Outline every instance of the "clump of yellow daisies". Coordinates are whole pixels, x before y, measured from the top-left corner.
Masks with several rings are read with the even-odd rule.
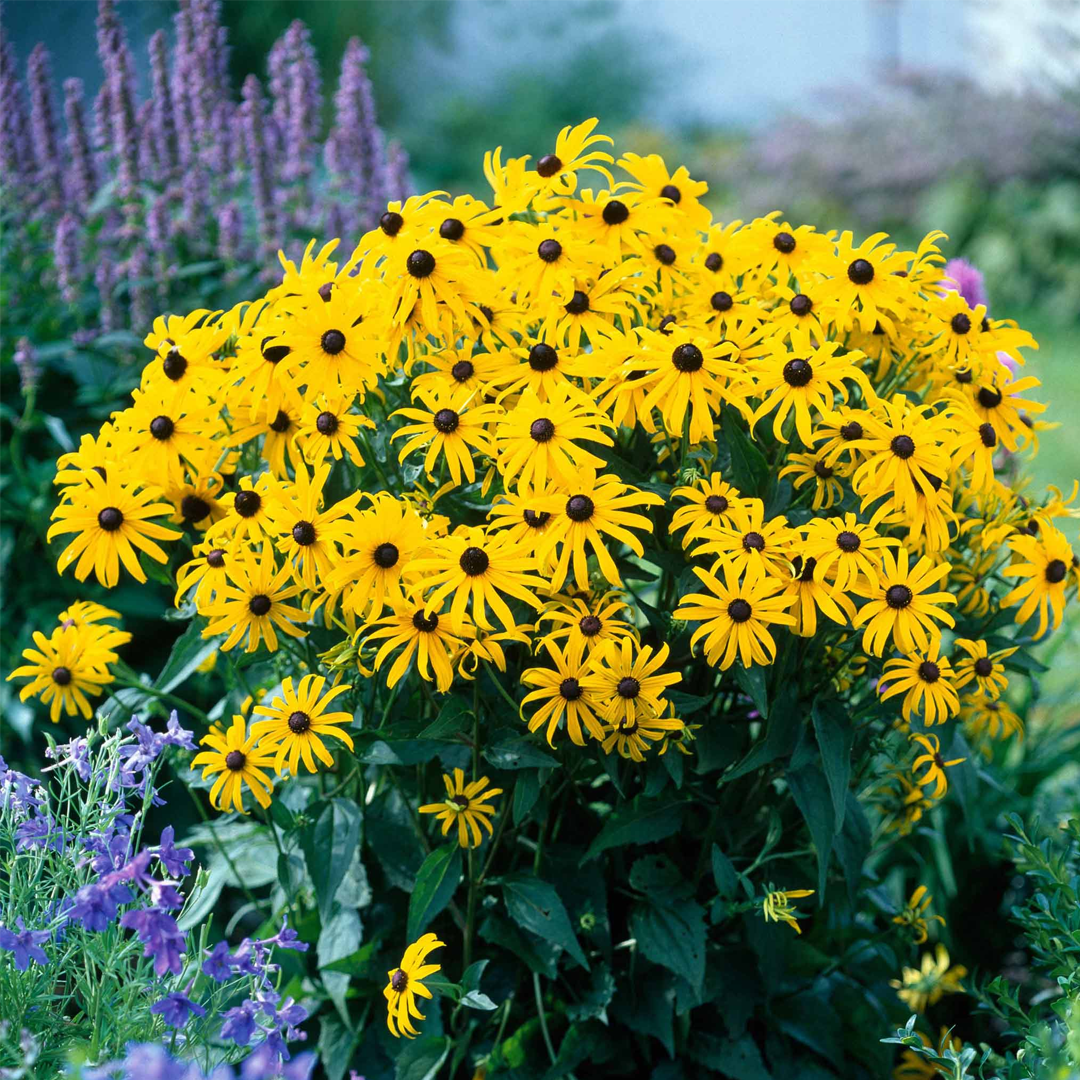
[[[713,690],[735,670],[773,664],[783,639],[818,640],[832,685],[850,689],[881,658],[877,690],[911,740],[882,788],[892,827],[908,829],[945,790],[955,758],[934,729],[957,718],[980,747],[1022,732],[1005,699],[1012,646],[1001,635],[1007,610],[1033,639],[1057,628],[1078,584],[1074,496],[1023,497],[1013,485],[1018,454],[1036,452],[1044,407],[1030,396],[1039,380],[1019,373],[1031,335],[967,300],[945,275],[938,231],[904,251],[880,232],[862,240],[787,221],[779,211],[748,222],[713,222],[704,185],[654,155],[616,155],[590,119],[528,157],[485,156],[490,199],[433,192],[391,204],[368,235],[310,244],[298,264],[281,255],[281,283],[233,309],[159,316],[144,339],[151,354],[130,404],[60,459],[52,538],[64,540],[57,569],[108,585],[173,560],[177,606],[197,617],[222,650],[267,651],[312,664],[303,640],[317,624],[338,634],[320,663],[337,684],[330,692],[314,674],[209,737],[201,758],[219,805],[241,809],[244,785],[265,802],[273,773],[332,762],[324,737],[348,747],[347,714],[324,711],[343,678],[376,674],[393,690],[413,670],[437,693],[474,678],[479,668],[519,671],[521,722],[551,743],[593,744],[634,762],[692,742],[673,695],[693,655],[714,668]],[[447,801],[426,806],[469,847],[491,826],[475,773],[447,781]],[[40,646],[26,691],[69,701],[41,672],[60,661]],[[659,645],[643,642],[648,612],[673,620]],[[101,676],[100,653],[89,654],[84,685]],[[400,998],[396,1015],[406,1034],[412,999]],[[690,641],[672,651],[684,623]]]

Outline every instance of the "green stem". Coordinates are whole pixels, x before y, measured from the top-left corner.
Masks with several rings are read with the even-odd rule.
[[[137,681],[121,677],[116,680],[124,687],[138,690],[161,700],[169,702],[193,715],[209,727],[211,720],[206,713],[187,702],[177,696]]]
[[[492,670],[489,664],[485,662],[484,666],[491,680],[505,701],[513,708],[515,716],[519,714],[519,705],[510,695],[503,686]]]
[[[543,1003],[539,973],[533,972],[533,978],[534,992],[539,1020],[545,1045],[552,1065],[556,1063],[557,1057],[555,1053],[548,1028]]]

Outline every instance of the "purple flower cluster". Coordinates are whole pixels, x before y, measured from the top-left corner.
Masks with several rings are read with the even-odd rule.
[[[237,1073],[227,1065],[219,1065],[209,1074],[204,1073],[195,1063],[174,1057],[160,1044],[130,1044],[124,1058],[92,1069],[84,1069],[82,1073],[83,1080],[237,1080]],[[284,1064],[265,1046],[260,1046],[240,1065],[239,1080],[310,1080],[317,1057],[312,1053],[305,1053]]]
[[[96,330],[105,332],[127,323],[141,332],[152,312],[149,282],[156,279],[167,303],[172,266],[219,257],[234,278],[238,263],[272,260],[278,247],[301,244],[333,225],[336,235],[356,238],[375,225],[385,201],[406,196],[408,159],[401,147],[387,143],[377,120],[365,49],[357,38],[347,44],[336,91],[331,132],[322,140],[323,88],[316,56],[306,25],[294,20],[268,54],[266,86],[254,75],[245,80],[241,102],[235,102],[229,86],[227,33],[220,20],[221,0],[180,0],[171,50],[164,30],[149,39],[150,98],[138,101],[134,58],[113,0],[99,0],[96,47],[104,78],[88,117],[80,79],[63,80],[64,134],[59,133],[48,51],[39,44],[28,58],[24,88],[10,44],[0,45],[0,162],[14,221],[44,219],[53,239],[49,253],[62,299],[84,311],[98,310]],[[37,229],[20,234],[11,229],[5,246],[14,254],[36,242]],[[117,290],[127,297],[127,310],[120,314],[113,299]],[[97,289],[96,303],[78,303],[90,288]]]

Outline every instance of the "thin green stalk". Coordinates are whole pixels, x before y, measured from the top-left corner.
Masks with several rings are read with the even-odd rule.
[[[547,1024],[546,1016],[543,1003],[539,973],[533,972],[533,982],[536,1005],[544,1042],[552,1065],[556,1063],[557,1057],[551,1039]]]
[[[123,687],[135,689],[184,709],[208,726],[212,722],[206,713],[175,695],[134,680],[127,679],[121,676],[117,680]]]

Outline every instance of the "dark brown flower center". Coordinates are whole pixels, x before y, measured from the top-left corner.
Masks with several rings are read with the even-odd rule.
[[[223,568],[225,564],[223,549],[212,549],[207,554],[205,560],[208,566],[215,569],[219,569]]]
[[[707,269],[715,273],[719,271],[723,266],[724,261],[722,255],[717,252],[711,252],[706,258],[704,264]]]
[[[550,518],[550,513],[545,511],[536,512],[530,509],[523,510],[523,518],[526,524],[533,528],[541,528]]]
[[[583,692],[577,678],[569,677],[561,681],[559,688],[560,695],[567,701],[573,701],[577,700],[581,697]]]
[[[393,973],[391,980],[391,987],[393,991],[400,994],[405,990],[408,984],[408,976],[403,970],[399,969]]]
[[[188,494],[181,499],[180,511],[184,520],[192,523],[200,521],[211,513],[211,507],[205,500],[195,494]]]
[[[842,438],[847,441],[854,441],[862,438],[863,432],[862,425],[857,421],[850,421],[842,426],[839,430]]]
[[[592,637],[600,633],[602,626],[602,621],[596,615],[588,614],[580,619],[579,624],[579,628],[582,634],[587,637]]]
[[[978,428],[981,441],[986,448],[991,449],[997,445],[997,437],[995,429],[989,422],[983,424]]]
[[[273,338],[264,338],[262,344],[262,357],[268,362],[275,365],[289,355],[291,351],[290,347],[285,345],[270,345],[269,342],[273,341]]]
[[[475,369],[474,365],[471,360],[463,359],[456,362],[451,369],[451,375],[454,380],[460,383],[464,383],[473,376]]]
[[[373,560],[379,568],[388,569],[396,565],[399,559],[400,552],[398,548],[395,544],[388,542],[384,542],[376,547],[373,553]]]
[[[309,546],[315,543],[316,539],[316,530],[313,524],[307,521],[300,521],[294,525],[291,532],[294,540],[299,546]]]
[[[432,422],[437,431],[444,434],[449,434],[457,429],[460,421],[459,414],[455,411],[448,408],[444,408],[437,411],[433,416]]]
[[[453,218],[447,218],[441,224],[439,230],[439,235],[443,238],[452,241],[460,240],[464,234],[465,230],[465,226],[459,219]]]
[[[551,440],[555,434],[555,425],[550,419],[544,418],[539,418],[531,423],[530,428],[530,434],[533,440],[540,443],[545,443]]]
[[[618,695],[625,699],[634,699],[640,694],[640,683],[638,679],[632,676],[625,676],[619,680],[616,688]]]
[[[307,731],[311,726],[311,719],[307,713],[299,710],[291,713],[287,720],[287,724],[290,731],[295,734],[301,734]]]
[[[914,441],[910,436],[901,434],[896,436],[891,440],[890,447],[895,456],[903,460],[911,458],[915,452],[916,448]]]
[[[1057,584],[1064,580],[1067,570],[1065,562],[1060,559],[1054,559],[1048,563],[1045,572],[1045,577],[1048,582],[1052,584]]]
[[[344,350],[346,343],[345,335],[339,330],[335,329],[331,329],[324,332],[321,338],[321,346],[323,351],[329,355],[336,355],[340,353]]]
[[[163,360],[163,370],[166,377],[172,381],[178,381],[185,373],[188,366],[188,360],[174,347],[169,352]]]
[[[410,254],[406,262],[406,269],[411,276],[418,279],[428,278],[434,271],[436,266],[435,258],[429,251],[418,249]]]
[[[872,264],[866,259],[859,258],[854,260],[849,266],[847,271],[849,279],[856,285],[864,285],[868,284],[873,280],[875,272]]]
[[[662,265],[669,266],[673,264],[676,260],[676,253],[673,248],[666,244],[661,243],[654,247],[654,256]]]
[[[66,666],[58,666],[52,672],[52,679],[55,684],[59,686],[68,686],[72,681],[72,673]]]
[[[979,402],[982,407],[989,410],[997,407],[1002,402],[1002,395],[998,389],[983,387],[978,390],[977,397]]]
[[[392,211],[387,211],[380,217],[380,227],[385,234],[392,237],[396,235],[404,225],[404,219],[399,213]]]
[[[169,439],[172,435],[175,429],[175,425],[173,420],[166,416],[162,415],[156,417],[150,422],[149,429],[152,436],[159,441],[164,441]]]
[[[590,303],[588,295],[584,292],[578,290],[573,293],[570,301],[565,305],[565,310],[568,314],[575,315],[579,315],[584,313],[590,309]]]
[[[100,528],[108,532],[112,532],[118,530],[121,526],[124,520],[122,512],[118,509],[113,507],[106,507],[99,512],[97,520]]]
[[[987,657],[980,657],[975,660],[973,667],[976,675],[982,678],[988,678],[993,672],[993,662]]]
[[[805,294],[800,293],[793,296],[789,303],[789,307],[792,313],[799,317],[809,314],[812,309],[813,305],[811,298]]]
[[[911,602],[913,598],[912,590],[906,584],[895,584],[887,588],[885,595],[886,603],[891,607],[895,609],[902,609],[907,607]]]
[[[317,290],[318,294],[324,303],[328,303],[331,297],[334,285],[334,281],[329,281],[322,284]]]
[[[813,374],[813,367],[806,359],[797,358],[789,361],[785,364],[782,373],[785,382],[792,387],[804,387],[811,381]]]
[[[676,347],[672,353],[672,363],[677,370],[684,373],[692,373],[702,369],[704,362],[704,357],[700,348],[692,343],[685,343]]]
[[[246,761],[246,757],[244,753],[238,750],[232,750],[226,754],[225,761],[226,767],[233,772],[238,772],[244,769]]]
[[[823,462],[819,460],[814,465],[814,472],[817,477],[824,480],[833,476],[834,470]]]
[[[678,187],[673,184],[669,183],[661,187],[660,196],[676,204],[681,201],[681,193]]]
[[[563,166],[562,160],[556,154],[550,153],[543,156],[538,160],[536,170],[539,175],[544,178],[550,178],[560,172]]]
[[[558,241],[549,238],[541,242],[538,247],[537,252],[540,259],[547,263],[552,263],[559,259],[562,253],[562,246]]]
[[[710,304],[713,309],[718,312],[725,312],[730,310],[733,305],[733,299],[729,293],[725,291],[719,291],[712,294],[710,298]]]
[[[285,433],[290,427],[292,422],[290,417],[283,411],[279,410],[273,422],[269,425],[272,430],[278,433]]]
[[[761,533],[756,531],[750,531],[743,536],[742,543],[744,550],[761,552],[765,547],[765,540]]]
[[[325,411],[318,415],[316,422],[316,428],[320,434],[328,436],[334,435],[338,429],[339,425],[339,421],[336,415],[331,412]]]
[[[263,617],[267,615],[271,609],[272,603],[270,597],[264,594],[256,594],[250,598],[248,607],[251,613],[257,617]]]
[[[973,372],[969,369],[960,369],[955,372],[954,377],[955,381],[962,384],[970,384],[973,380]]]
[[[790,254],[796,249],[796,241],[793,235],[785,231],[780,231],[773,237],[773,245],[775,249],[783,254]]]
[[[618,200],[612,199],[604,206],[602,213],[602,218],[604,222],[610,226],[620,225],[627,220],[629,216],[629,210],[625,203]]]
[[[941,674],[939,665],[932,661],[927,660],[922,662],[919,666],[918,673],[922,681],[933,684],[939,680]]]
[[[255,515],[261,507],[261,496],[256,492],[249,489],[243,489],[236,494],[234,500],[234,508],[240,517],[249,518]]]
[[[861,540],[858,534],[852,531],[845,530],[839,533],[837,537],[837,545],[841,551],[848,553],[852,553],[858,550],[861,545]]]
[[[559,358],[557,350],[547,343],[539,342],[531,347],[528,356],[528,364],[534,371],[543,372],[551,370],[557,366]]]
[[[567,500],[565,511],[568,517],[575,522],[585,522],[591,517],[594,511],[594,504],[592,499],[587,496],[579,494],[571,497]]]
[[[971,330],[971,321],[968,315],[964,313],[958,313],[952,317],[950,325],[953,331],[959,335],[965,335]]]
[[[728,613],[730,618],[737,623],[743,623],[749,620],[752,615],[752,608],[749,602],[742,598],[736,598],[731,601],[728,606]]]
[[[414,626],[418,631],[428,633],[435,631],[439,623],[439,616],[434,613],[427,615],[421,610],[414,613],[412,620]]]
[[[468,576],[475,577],[481,575],[488,569],[490,561],[488,554],[478,547],[470,546],[463,551],[459,560],[460,567]]]
[[[723,495],[708,495],[705,500],[704,505],[707,511],[714,515],[719,515],[725,512],[729,506],[729,501]]]

